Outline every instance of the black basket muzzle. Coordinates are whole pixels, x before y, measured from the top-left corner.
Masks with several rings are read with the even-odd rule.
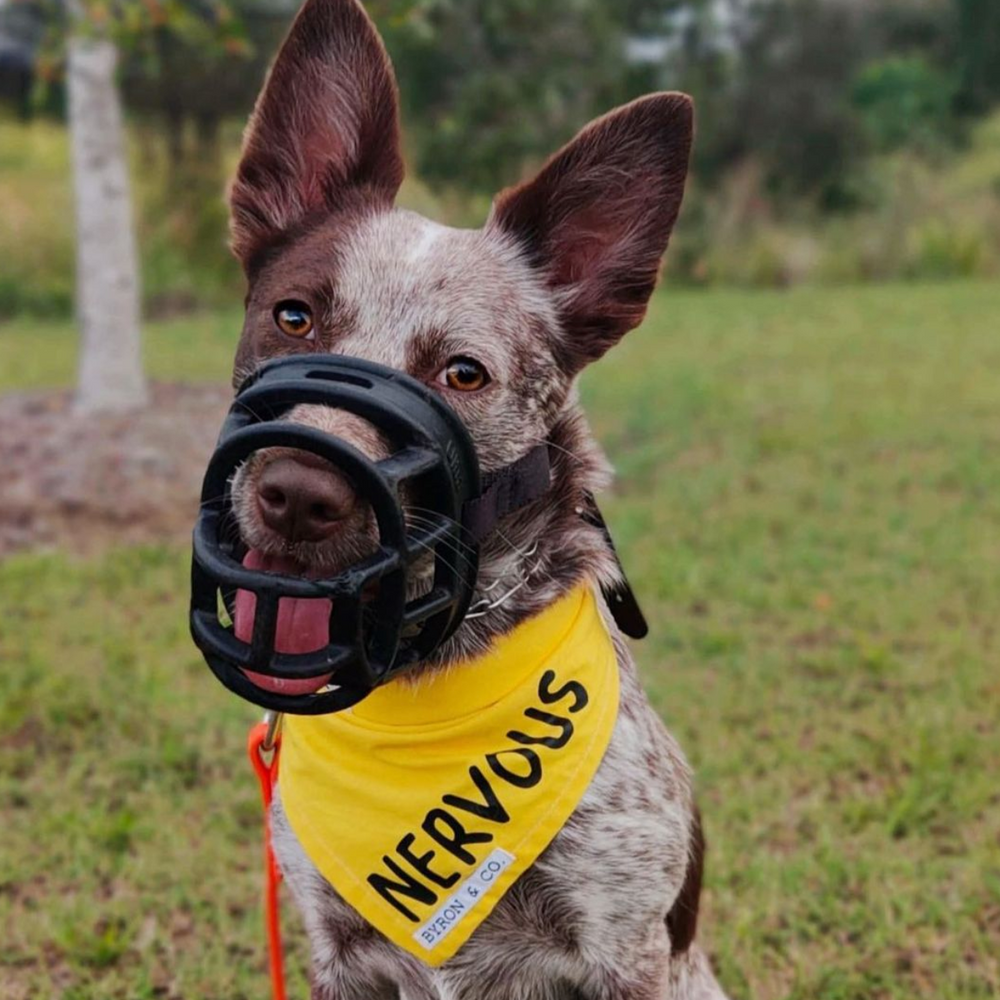
[[[194,532],[191,616],[191,633],[213,671],[226,687],[253,703],[274,710],[308,715],[342,710],[437,649],[460,625],[472,599],[478,572],[477,525],[468,526],[468,514],[497,506],[495,494],[482,495],[476,450],[461,419],[436,393],[399,371],[354,358],[320,355],[288,357],[266,364],[241,387],[226,420],[204,480],[201,511]],[[307,451],[328,462],[349,479],[358,497],[371,507],[378,530],[377,549],[368,557],[328,578],[308,579],[247,568],[233,510],[232,479],[238,469],[256,450],[281,447]],[[311,653],[282,653],[275,650],[279,603],[282,598],[330,599],[329,644]],[[303,404],[322,405],[355,414],[379,431],[393,449],[386,459],[373,460],[338,437],[283,419],[293,407]],[[332,675],[329,684],[314,694],[284,694],[267,691],[252,682],[243,669],[278,678],[313,679]],[[237,639],[231,621],[236,591],[253,593],[256,605],[251,641]],[[433,559],[433,578],[420,597],[413,597],[413,567]],[[408,524],[403,510],[404,503],[420,506],[419,526]]]

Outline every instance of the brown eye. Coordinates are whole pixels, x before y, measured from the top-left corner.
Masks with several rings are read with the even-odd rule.
[[[486,386],[490,381],[490,377],[484,366],[474,359],[467,357],[456,357],[451,360],[438,378],[450,388],[459,391],[467,392],[476,391]]]
[[[296,301],[284,301],[277,305],[274,312],[275,321],[280,330],[288,336],[299,339],[314,339],[314,323],[310,308],[303,303]]]

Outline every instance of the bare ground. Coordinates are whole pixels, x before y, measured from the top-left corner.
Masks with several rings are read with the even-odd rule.
[[[20,549],[53,546],[88,554],[114,543],[131,543],[184,538],[192,528],[204,470],[232,395],[229,387],[213,385],[154,384],[150,406],[143,411],[126,415],[80,418],[71,411],[71,393],[64,391],[0,396],[0,559]]]

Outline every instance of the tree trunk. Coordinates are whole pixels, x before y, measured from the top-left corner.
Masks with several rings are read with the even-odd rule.
[[[79,413],[119,412],[143,406],[147,399],[141,352],[139,276],[121,106],[115,79],[117,53],[113,44],[105,39],[76,36],[69,40],[67,74],[76,213],[77,276],[77,309],[81,338],[79,372],[75,406]]]

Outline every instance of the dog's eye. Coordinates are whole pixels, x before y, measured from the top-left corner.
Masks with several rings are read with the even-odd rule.
[[[487,371],[481,363],[469,357],[457,357],[450,360],[438,377],[438,381],[452,389],[465,392],[476,391],[486,386],[491,380]]]
[[[276,324],[284,334],[297,339],[315,339],[313,317],[310,308],[303,303],[296,301],[283,301],[275,307],[274,316]]]

